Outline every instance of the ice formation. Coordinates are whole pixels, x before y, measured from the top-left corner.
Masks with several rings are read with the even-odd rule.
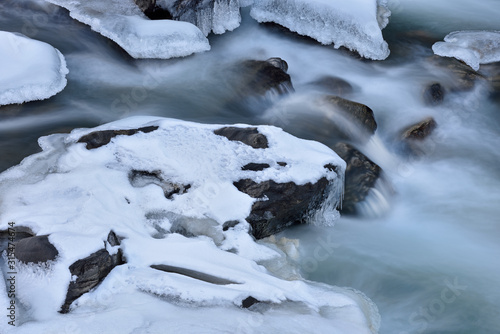
[[[444,38],[444,42],[438,42],[433,45],[432,48],[435,54],[444,57],[453,57],[463,61],[475,70],[479,70],[480,64],[485,64],[500,61],[500,31],[457,31],[449,34]]]
[[[387,25],[390,12],[385,5],[385,1],[369,0],[255,0],[250,13],[253,18],[260,22],[275,22],[299,34],[311,37],[323,44],[333,44],[337,48],[342,46],[359,53],[362,57],[378,60],[386,59],[389,54],[388,44],[383,39],[381,30]]]
[[[158,0],[157,5],[170,11],[177,19],[195,24],[204,34],[206,36],[211,32],[218,34],[222,34],[227,31],[231,31],[237,28],[240,24],[241,20],[240,9],[240,5],[238,0],[217,0],[194,2],[185,1],[187,9],[187,11],[177,10],[178,6],[177,1],[173,0]]]
[[[255,180],[272,178],[278,182],[293,181],[298,184],[313,182],[326,175],[333,183],[341,181],[335,171],[325,171],[324,164],[335,164],[338,173],[344,173],[345,163],[332,151],[320,143],[298,139],[272,126],[259,126],[258,130],[268,138],[269,148],[257,149],[214,134],[217,125],[205,125],[162,118],[138,117],[107,124],[95,129],[78,129],[69,134],[56,134],[39,139],[43,151],[27,158],[19,165],[0,174],[0,230],[5,230],[10,222],[30,228],[39,235],[46,234],[59,251],[59,257],[47,265],[18,265],[17,284],[18,307],[23,309],[17,328],[0,323],[1,332],[32,333],[65,332],[69,327],[72,333],[103,333],[162,332],[167,328],[183,333],[284,333],[374,333],[378,331],[379,317],[374,305],[359,292],[306,281],[300,278],[284,279],[270,273],[259,261],[282,261],[284,252],[253,240],[244,219],[248,214],[254,199],[237,191],[231,182],[250,173],[239,168],[251,161],[265,162],[274,167],[255,173]],[[102,248],[110,229],[123,238],[120,246],[128,263],[114,268],[99,286],[74,302],[70,313],[63,315],[57,313],[63,301],[71,276],[67,266]],[[146,170],[191,185],[188,191],[167,199],[159,184],[131,182],[130,170]],[[97,130],[135,129],[139,127],[154,127],[154,131],[115,136],[107,145],[88,150],[85,143],[76,143],[82,136]],[[158,264],[180,267],[222,279],[221,285],[187,276],[153,269]],[[170,230],[181,218],[190,221],[184,227],[193,235],[174,233]],[[239,305],[250,296],[261,302],[246,309]],[[224,231],[221,223],[234,219],[240,223]],[[6,295],[0,292],[1,306],[9,302]],[[285,168],[276,161],[287,161]],[[117,250],[107,245],[109,252]]]
[[[64,57],[58,50],[46,43],[31,39],[23,35],[15,33],[0,31],[0,105],[28,102],[29,101],[46,99],[58,93],[63,90],[67,83],[66,76],[68,71]]]
[[[109,0],[104,3],[98,0],[46,0],[52,3],[68,9],[72,18],[89,25],[94,30],[114,41],[135,58],[159,58],[164,59],[187,56],[195,53],[210,50],[209,42],[197,27],[189,23],[170,20],[149,20],[132,0]]]

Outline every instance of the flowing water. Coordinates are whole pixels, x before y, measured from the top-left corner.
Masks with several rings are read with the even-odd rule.
[[[239,91],[232,83],[231,74],[227,69],[239,60],[281,57],[287,61],[295,90],[294,99],[306,99],[319,90],[310,83],[326,75],[339,77],[349,82],[355,89],[345,97],[365,104],[373,109],[378,125],[376,136],[364,149],[367,155],[383,168],[393,190],[382,194],[366,208],[367,216],[361,218],[343,217],[332,227],[299,226],[283,234],[301,240],[301,269],[308,279],[359,289],[376,303],[382,318],[381,333],[500,333],[500,150],[500,105],[490,98],[486,82],[479,83],[473,90],[448,94],[440,106],[428,106],[423,102],[422,91],[429,82],[453,82],[451,75],[429,61],[432,42],[455,30],[476,29],[500,29],[500,2],[496,0],[476,1],[391,1],[392,19],[384,34],[392,53],[387,60],[380,62],[362,60],[348,52],[321,45],[311,40],[258,24],[243,10],[242,27],[220,36],[210,36],[212,51],[181,59],[167,60],[134,60],[113,43],[70,18],[66,10],[38,2],[0,0],[0,30],[16,31],[51,44],[65,55],[70,72],[66,89],[49,100],[0,107],[0,171],[19,163],[23,157],[38,151],[37,138],[50,133],[67,132],[76,127],[89,127],[133,115],[154,115],[208,123],[273,123],[277,117],[285,129],[293,133],[303,133],[302,124],[282,114],[277,115],[262,101],[239,101]],[[424,146],[425,154],[409,159],[396,155],[392,137],[404,127],[428,116],[433,116],[438,124],[437,130]],[[315,139],[324,124],[317,124],[304,135]]]

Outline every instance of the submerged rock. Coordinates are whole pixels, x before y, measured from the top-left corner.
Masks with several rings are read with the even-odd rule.
[[[366,198],[371,190],[375,185],[381,174],[382,170],[380,167],[351,145],[344,143],[339,143],[333,148],[347,164],[345,175],[344,197],[342,202],[341,213],[346,214],[358,214],[357,204],[363,202]]]
[[[412,154],[413,155],[421,155],[425,153],[425,149],[422,147],[421,142],[427,138],[433,133],[437,126],[436,122],[433,117],[429,117],[402,130],[399,137],[403,146],[403,152]]]
[[[77,261],[69,267],[72,277],[76,275],[76,279],[71,281],[68,288],[65,301],[60,310],[61,313],[69,313],[71,303],[100,284],[114,267],[125,263],[123,258],[121,249],[117,249],[116,253],[110,254],[107,249],[101,249],[85,258]],[[107,239],[109,245],[112,247],[120,245],[119,239],[112,230],[110,232]]]
[[[337,96],[343,96],[353,92],[353,87],[350,83],[343,79],[338,77],[330,76],[324,76],[309,83],[309,84],[322,90],[330,94]]]
[[[442,57],[437,56],[433,56],[428,58],[430,63],[434,66],[441,68],[445,70],[453,76],[452,80],[450,81],[439,83],[442,85],[448,90],[454,92],[467,91],[473,89],[475,85],[478,80],[484,79],[484,77],[462,62],[456,59],[452,58]]]
[[[425,88],[423,96],[426,103],[430,105],[437,105],[443,102],[445,94],[445,90],[443,86],[439,83],[432,83]]]
[[[223,136],[227,138],[232,141],[238,141],[243,143],[256,149],[260,148],[264,149],[269,147],[268,145],[268,141],[265,135],[259,133],[258,129],[254,127],[249,128],[229,127],[224,127],[214,131],[215,135]]]

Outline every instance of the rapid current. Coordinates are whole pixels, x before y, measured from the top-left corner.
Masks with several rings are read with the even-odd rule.
[[[442,40],[451,31],[479,29],[500,30],[500,1],[496,0],[418,0],[388,1],[393,16],[383,34],[391,50],[391,56],[383,61],[366,61],[344,50],[321,45],[315,41],[259,24],[248,16],[248,10],[242,8],[242,26],[232,32],[209,36],[212,51],[180,59],[166,60],[134,60],[113,43],[71,18],[66,10],[39,2],[0,0],[0,30],[21,32],[28,36],[51,44],[64,54],[70,70],[67,88],[48,100],[0,107],[0,172],[17,164],[26,156],[38,151],[37,138],[51,133],[66,132],[78,127],[90,127],[134,115],[153,115],[207,123],[232,123],[265,124],[273,116],[267,105],[255,102],[230,103],[238,93],[224,75],[223,69],[242,59],[263,59],[280,57],[286,60],[298,100],[312,90],[310,83],[326,75],[342,78],[355,88],[346,98],[368,105],[373,110],[378,128],[375,136],[365,149],[367,155],[382,167],[389,184],[370,200],[362,217],[341,217],[333,227],[299,226],[283,233],[286,237],[299,239],[302,252],[301,267],[306,279],[359,289],[376,304],[382,319],[380,333],[446,333],[481,334],[500,333],[500,110],[500,101],[491,98],[487,83],[479,82],[473,90],[448,94],[439,106],[425,105],[422,96],[423,88],[431,82],[451,80],[446,73],[430,62],[432,41]],[[393,137],[399,130],[429,116],[433,116],[439,126],[425,145],[423,155],[408,160],[394,153]],[[292,120],[285,124],[284,129],[293,133],[302,126]],[[321,132],[322,123],[308,130]]]

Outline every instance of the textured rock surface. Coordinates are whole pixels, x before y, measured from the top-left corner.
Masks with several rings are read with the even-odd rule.
[[[369,192],[374,186],[382,171],[380,167],[369,159],[359,151],[350,145],[345,143],[338,143],[333,149],[347,164],[345,175],[345,179],[344,198],[342,204],[341,213],[348,214],[357,214],[356,204],[362,202],[367,196]]]
[[[37,263],[50,261],[55,260],[59,253],[56,248],[52,245],[48,239],[48,235],[44,235],[40,236],[36,236],[24,238],[17,242],[15,246],[15,257],[20,261],[26,263]]]
[[[259,133],[258,129],[254,127],[250,128],[228,127],[224,127],[213,131],[217,135],[223,136],[232,141],[239,141],[254,148],[268,148],[268,141],[265,135]]]
[[[302,185],[298,185],[292,182],[284,183],[277,183],[271,180],[258,183],[249,179],[244,179],[234,183],[238,190],[245,193],[254,198],[261,199],[254,203],[250,214],[246,219],[252,227],[252,233],[256,239],[260,239],[279,232],[291,225],[300,223],[304,220],[304,216],[311,210],[317,208],[325,198],[327,188],[329,183],[325,177],[313,184],[309,183]]]
[[[108,130],[98,131],[92,132],[86,135],[81,137],[78,141],[80,143],[86,143],[86,148],[90,150],[93,149],[98,148],[107,144],[111,141],[111,139],[119,135],[123,135],[130,136],[135,134],[139,132],[148,133],[156,130],[159,128],[156,126],[152,126],[148,127],[144,127],[136,129],[118,130]]]
[[[241,93],[243,95],[262,95],[270,91],[280,94],[284,94],[288,92],[293,91],[293,87],[290,75],[286,72],[288,68],[288,64],[281,58],[271,58],[265,61],[259,60],[247,60],[236,65],[233,71],[237,77],[237,83],[240,87]]]
[[[402,131],[401,138],[404,140],[422,140],[428,137],[434,130],[437,126],[436,122],[433,117],[429,117],[420,122],[417,123],[408,127]]]

